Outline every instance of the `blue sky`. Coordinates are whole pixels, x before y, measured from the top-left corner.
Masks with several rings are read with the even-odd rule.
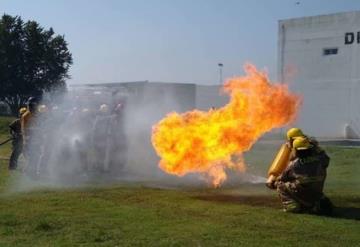
[[[260,68],[267,68],[272,78],[276,78],[278,20],[282,19],[347,11],[360,10],[360,1],[356,0],[247,0],[90,0],[0,0],[0,12],[20,16],[25,20],[36,20],[45,28],[53,27],[56,33],[64,35],[75,60],[70,72],[71,78],[68,83],[97,83],[145,80],[171,82],[185,82],[203,84],[219,84],[219,73],[217,65],[220,62],[224,64],[223,72],[225,77],[243,74],[242,65],[249,60]]]

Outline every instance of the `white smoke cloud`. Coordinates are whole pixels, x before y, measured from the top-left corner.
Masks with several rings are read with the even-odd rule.
[[[104,88],[85,87],[74,89],[62,95],[58,95],[55,101],[50,100],[45,96],[41,104],[45,104],[48,110],[43,113],[37,113],[34,131],[31,137],[32,141],[28,147],[27,164],[24,174],[17,179],[12,185],[12,190],[23,191],[41,188],[56,187],[72,187],[99,184],[126,183],[134,183],[156,187],[173,188],[179,186],[196,186],[203,187],[208,185],[203,181],[198,179],[199,175],[191,174],[184,177],[178,177],[164,173],[158,166],[159,159],[155,153],[151,143],[151,131],[153,126],[168,113],[172,111],[182,112],[194,109],[196,96],[195,85],[165,84],[152,84],[147,83],[137,86],[120,87],[116,89],[103,87]],[[247,182],[263,182],[263,178],[240,175],[240,181]],[[98,110],[103,103],[109,107],[107,112],[102,113]],[[123,105],[119,109],[115,110],[119,103]]]

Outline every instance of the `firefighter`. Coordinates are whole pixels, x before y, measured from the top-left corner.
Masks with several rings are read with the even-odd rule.
[[[22,116],[20,122],[21,120],[21,130],[23,137],[23,142],[25,146],[28,142],[30,138],[31,126],[32,118],[33,120],[35,113],[36,115],[37,107],[38,103],[36,98],[34,97],[30,97],[28,100],[27,105],[27,109],[25,113]]]
[[[278,155],[275,157],[278,157],[279,153],[283,151],[282,155],[284,155],[289,152],[289,156],[285,158],[284,156],[284,162],[279,163],[283,165],[280,165],[281,169],[277,168],[275,168],[279,165],[277,163],[273,168],[274,162],[273,164],[270,168],[269,172],[270,172],[266,185],[269,189],[276,189],[275,185],[276,179],[279,175],[281,173],[282,169],[285,169],[289,162],[289,161],[293,161],[296,158],[295,151],[293,148],[293,142],[295,138],[300,137],[306,137],[303,133],[301,129],[297,128],[292,128],[287,131],[286,136],[286,142],[281,148],[279,151]],[[283,159],[279,157],[280,158],[276,161],[279,161]],[[274,168],[275,170],[275,175],[273,170],[271,169]],[[317,146],[317,142],[313,144],[315,145],[316,144]]]
[[[326,170],[329,164],[330,159],[324,151],[319,149],[310,142],[308,138],[303,136],[294,138],[292,145],[295,152],[295,158],[276,180],[275,185],[279,194],[285,212],[304,213],[313,213],[317,214],[330,215],[333,207],[330,201],[323,193],[323,189],[326,176]]]
[[[36,130],[35,135],[36,143],[39,153],[39,160],[36,165],[36,169],[37,175],[40,175],[40,171],[43,174],[47,172],[47,163],[50,152],[49,149],[51,149],[52,145],[47,142],[47,141],[50,135],[51,137],[51,132],[49,129],[50,127],[48,123],[49,119],[49,108],[44,104],[37,106],[37,116],[35,122],[36,120]],[[52,128],[55,126],[51,126]]]
[[[21,132],[21,116],[26,112],[26,108],[22,106],[19,111],[19,118],[15,120],[9,125],[10,133],[12,137],[12,152],[10,157],[9,166],[9,170],[16,170],[19,156],[21,155],[23,147],[23,140]]]
[[[112,174],[117,175],[121,172],[125,165],[127,161],[127,140],[125,132],[125,127],[124,104],[119,102],[116,106],[110,119],[110,125],[109,132],[110,136],[109,155],[108,154],[109,160],[109,168],[112,172]]]
[[[299,137],[303,137],[307,139],[314,148],[318,149],[319,152],[323,150],[319,147],[319,144],[317,140],[313,137],[310,137],[304,134],[302,130],[298,128],[291,128],[291,129],[287,131],[287,145],[292,149],[290,157],[290,161],[294,160],[295,158],[295,151],[293,148],[293,142],[295,138]]]
[[[36,119],[38,111],[38,100],[34,97],[29,97],[27,104],[27,111],[22,115],[21,120],[21,131],[23,138],[23,153],[26,159],[26,164],[25,171],[32,175],[35,175],[41,152],[40,143],[39,143],[37,126]]]
[[[318,141],[313,137],[308,137],[308,136],[304,134],[302,130],[298,128],[292,128],[288,130],[286,135],[287,135],[288,146],[289,144],[291,148],[292,147],[292,143],[294,139],[294,138],[299,137],[303,137],[307,138],[312,145],[316,147],[320,146],[319,145]]]
[[[74,132],[78,135],[78,139],[75,142],[75,146],[74,148],[78,163],[79,161],[79,166],[77,171],[81,173],[85,177],[90,170],[90,151],[89,153],[91,142],[91,133],[93,122],[93,116],[91,111],[87,108],[83,108],[76,117],[74,124]]]
[[[93,127],[92,139],[92,143],[94,148],[95,157],[94,168],[101,171],[108,171],[109,165],[109,152],[110,130],[109,132],[110,126],[110,115],[109,108],[107,104],[102,104],[99,109],[98,115],[96,116]]]

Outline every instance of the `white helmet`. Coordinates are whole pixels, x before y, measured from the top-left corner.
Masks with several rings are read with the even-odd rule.
[[[99,109],[100,112],[103,113],[107,113],[109,110],[109,108],[107,104],[102,104]]]

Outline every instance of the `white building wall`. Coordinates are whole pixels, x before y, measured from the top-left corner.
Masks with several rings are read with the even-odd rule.
[[[360,32],[357,40],[357,34],[360,30],[360,11],[352,12],[279,21],[278,65],[280,80],[286,82],[290,81],[290,88],[304,96],[303,105],[296,125],[304,129],[309,135],[326,138],[358,138],[360,134],[360,66],[359,62],[360,50]],[[354,40],[353,44],[345,44],[345,33],[353,33]],[[332,55],[324,55],[324,49],[337,48],[339,53]]]

